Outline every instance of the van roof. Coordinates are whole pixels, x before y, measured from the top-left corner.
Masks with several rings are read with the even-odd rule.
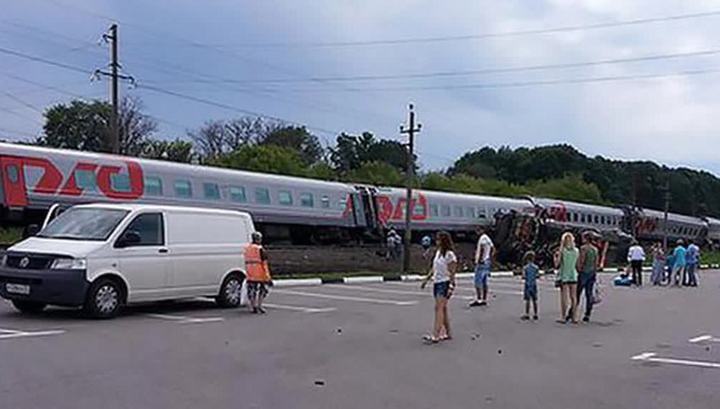
[[[164,205],[142,204],[127,204],[105,203],[91,203],[89,204],[82,204],[73,206],[73,207],[86,208],[90,207],[93,208],[112,209],[132,211],[143,210],[170,211],[175,211],[190,212],[210,214],[220,214],[236,216],[241,215],[250,216],[248,212],[220,209],[180,206]]]

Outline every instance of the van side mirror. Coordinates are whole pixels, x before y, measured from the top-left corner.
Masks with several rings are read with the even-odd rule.
[[[32,224],[25,227],[22,234],[23,239],[30,237],[36,236],[39,233],[40,229],[39,225],[35,224]]]
[[[141,238],[138,232],[134,231],[127,231],[117,242],[116,247],[123,248],[132,246],[137,245],[141,243]]]

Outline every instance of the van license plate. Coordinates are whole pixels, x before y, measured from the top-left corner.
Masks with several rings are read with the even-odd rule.
[[[30,293],[30,285],[15,284],[7,283],[6,284],[6,291],[9,293],[25,295],[29,295]]]

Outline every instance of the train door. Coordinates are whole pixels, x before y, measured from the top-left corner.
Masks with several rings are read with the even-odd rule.
[[[2,191],[4,203],[8,208],[24,207],[27,206],[27,195],[25,182],[21,164],[17,159],[8,157],[0,157],[0,177],[2,180]]]
[[[358,194],[360,205],[355,211],[362,213],[363,226],[373,230],[377,228],[377,211],[374,194],[368,187],[356,187]]]

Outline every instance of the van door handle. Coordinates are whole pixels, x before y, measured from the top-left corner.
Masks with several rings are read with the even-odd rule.
[[[164,253],[162,254],[168,253],[168,249],[166,248],[160,248],[158,251],[158,253]]]

